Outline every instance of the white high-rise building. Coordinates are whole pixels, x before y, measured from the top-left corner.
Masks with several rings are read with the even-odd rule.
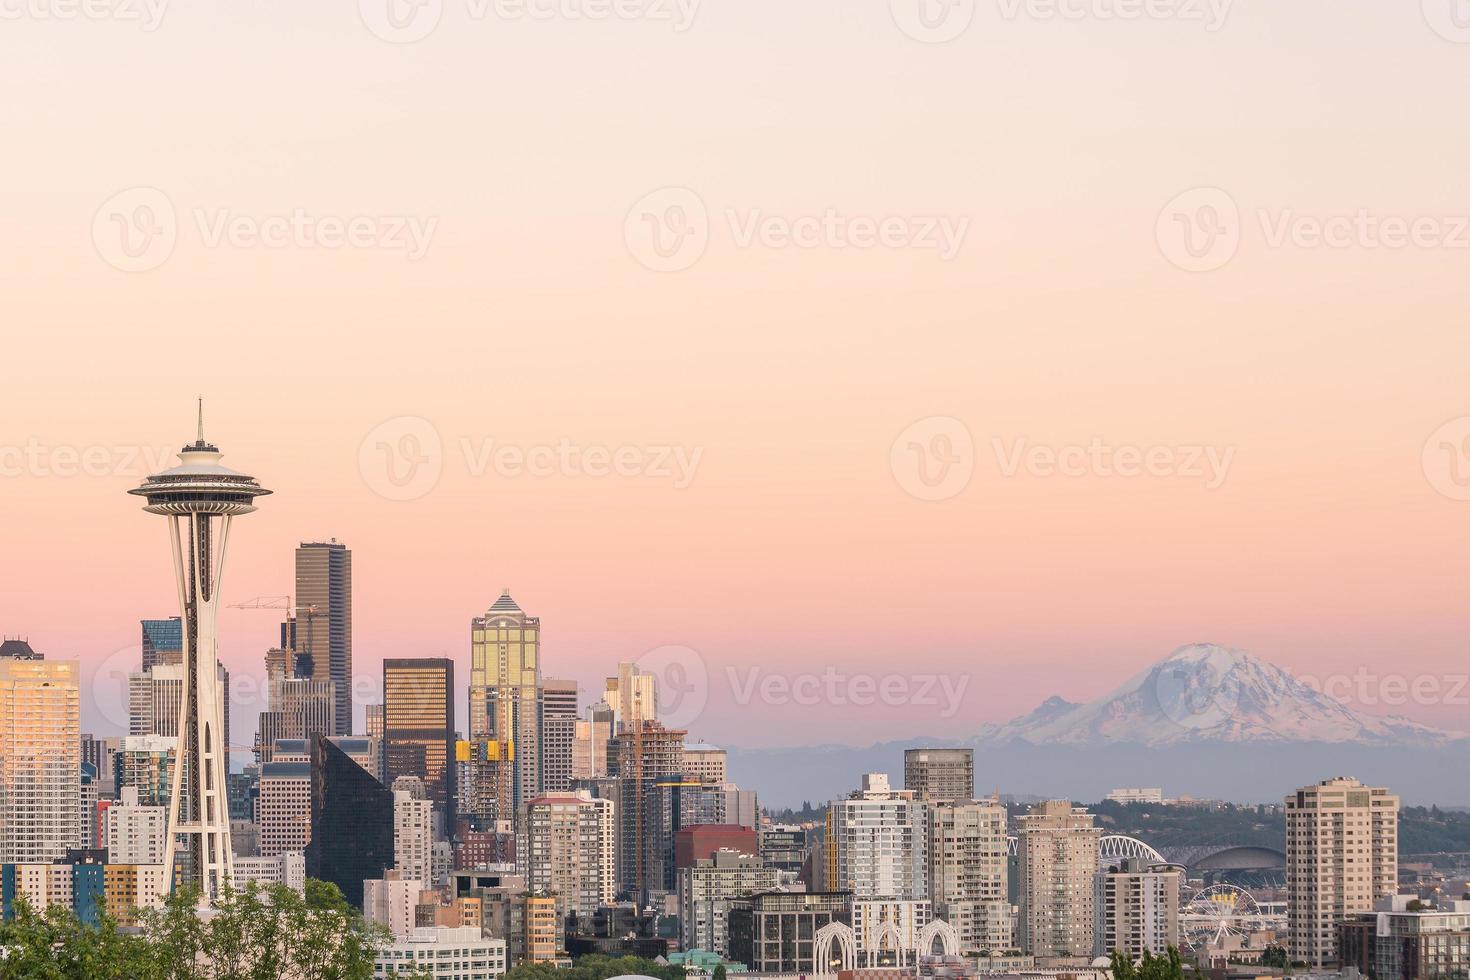
[[[0,656],[0,864],[45,863],[62,857],[67,850],[82,846],[82,815],[79,665],[78,661],[47,661],[32,653],[28,656]]]
[[[270,857],[251,856],[247,857],[236,856],[234,886],[240,890],[253,881],[263,887],[280,884],[300,893],[304,893],[305,881],[305,860],[303,852],[289,851]]]
[[[288,852],[304,852],[311,838],[311,768],[309,763],[289,762],[273,762],[262,765],[255,814],[261,856],[272,857]]]
[[[940,802],[929,805],[930,890],[935,914],[955,928],[964,953],[999,952],[1013,948],[1008,883],[1007,809],[998,800]]]
[[[394,937],[402,938],[412,933],[416,925],[416,911],[422,892],[429,886],[420,880],[406,878],[395,872],[390,872],[390,876],[383,879],[364,880],[364,916],[366,921],[387,927]]]
[[[120,800],[105,811],[103,845],[108,851],[108,862],[112,864],[163,865],[166,843],[167,807],[140,805],[137,786],[124,786],[121,791]]]
[[[1121,951],[1132,962],[1140,961],[1145,952],[1157,956],[1166,955],[1169,948],[1179,946],[1179,915],[1180,891],[1185,869],[1177,865],[1148,863],[1140,859],[1126,859],[1117,866],[1101,872],[1095,878],[1095,922],[1094,955],[1100,957]]]
[[[854,900],[878,898],[928,901],[929,838],[925,804],[916,800],[913,791],[892,789],[886,774],[865,774],[862,789],[832,804],[831,821],[836,863],[836,888],[852,892]]]
[[[1302,788],[1286,798],[1288,921],[1290,933],[1289,948],[1290,958],[1318,969],[1338,960],[1337,924],[1352,916],[1373,911],[1375,901],[1397,892],[1397,831],[1400,800],[1385,788],[1365,786],[1354,778],[1340,777]]]
[[[679,906],[680,941],[683,949],[712,951],[728,958],[729,944],[727,924],[729,907],[734,900],[749,895],[778,890],[782,874],[775,868],[767,866],[759,857],[721,848],[708,858],[696,859],[696,865],[678,870],[677,886]]]
[[[1028,814],[1019,818],[1019,877],[1020,913],[1018,925],[1019,944],[1025,953],[1041,958],[1062,957],[1092,957],[1095,938],[1094,879],[1098,871],[1101,834],[1092,814],[1065,801],[1050,801],[1035,806]]]
[[[425,887],[432,887],[436,885],[433,863],[433,846],[434,842],[432,802],[427,796],[423,780],[416,777],[401,777],[393,783],[394,809],[394,849],[395,869],[402,878],[420,882]]]
[[[588,792],[574,794],[547,795],[525,803],[519,825],[516,850],[517,870],[525,879],[527,890],[532,893],[560,895],[566,910],[589,916],[601,905],[612,904],[615,886],[615,828],[613,800],[593,798]]]

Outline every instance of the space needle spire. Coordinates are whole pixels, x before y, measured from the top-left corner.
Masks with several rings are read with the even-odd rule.
[[[181,847],[187,855],[186,878],[199,886],[207,903],[233,878],[226,775],[228,746],[224,744],[223,706],[218,681],[217,624],[220,585],[232,518],[255,511],[254,498],[271,493],[251,477],[221,465],[221,452],[204,438],[201,398],[199,403],[197,441],[179,451],[180,465],[148,477],[141,486],[128,492],[146,498],[145,512],[167,517],[183,626],[183,690],[168,815],[165,862],[171,873],[177,866]]]

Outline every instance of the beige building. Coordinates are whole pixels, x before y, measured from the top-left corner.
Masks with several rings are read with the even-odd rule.
[[[655,675],[641,672],[634,662],[619,662],[617,676],[606,679],[604,700],[613,710],[614,733],[636,731],[642,722],[657,721],[657,691]]]
[[[612,904],[615,890],[615,826],[613,801],[581,793],[550,795],[531,800],[523,807],[516,847],[517,871],[524,879],[530,893],[558,895],[563,901],[563,911],[591,917],[599,905]]]
[[[950,923],[958,933],[962,953],[998,952],[1014,948],[1008,894],[1008,870],[1007,809],[997,800],[933,803],[928,809],[930,895],[936,917]]]
[[[1179,917],[1180,887],[1184,877],[1184,869],[1178,865],[1148,863],[1138,859],[1129,859],[1097,875],[1095,901],[1096,921],[1094,955],[1109,956],[1115,951],[1122,952],[1133,962],[1140,961],[1146,951],[1153,955],[1166,955],[1169,947],[1179,947]]]
[[[967,800],[974,798],[974,763],[973,750],[966,748],[917,748],[904,750],[904,788],[914,792],[917,798],[925,802]]]
[[[259,836],[260,857],[272,857],[288,852],[305,851],[311,836],[311,767],[309,763],[291,762],[270,762],[262,766],[255,812],[255,821]]]
[[[465,766],[466,785],[462,811],[484,820],[511,820],[522,802],[538,795],[541,780],[539,710],[541,679],[539,618],[527,616],[505,590],[482,616],[472,620],[471,669],[469,696],[471,758]]]
[[[684,775],[689,779],[705,783],[724,784],[728,782],[727,771],[727,750],[705,743],[686,744],[684,751]]]
[[[160,865],[164,864],[167,821],[167,807],[140,805],[137,787],[126,786],[121,789],[121,799],[105,811],[103,845],[108,851],[108,863],[134,865]]]
[[[395,869],[401,878],[421,883],[424,888],[433,888],[437,883],[433,867],[433,847],[434,843],[432,801],[428,799],[423,781],[420,777],[404,776],[395,780],[392,786],[394,801],[394,849]]]
[[[82,846],[80,693],[78,662],[0,656],[0,864],[46,862],[61,858],[67,850]]]
[[[1302,788],[1286,798],[1288,915],[1290,959],[1318,968],[1338,961],[1338,922],[1373,910],[1376,900],[1397,893],[1397,829],[1400,800],[1385,788],[1363,786],[1356,778],[1340,777]]]
[[[1040,958],[1067,957],[1092,957],[1094,946],[1094,878],[1098,871],[1101,831],[1091,813],[1066,801],[1049,801],[1036,806],[1018,820],[1019,891],[1020,903],[1018,946],[1027,954]]]

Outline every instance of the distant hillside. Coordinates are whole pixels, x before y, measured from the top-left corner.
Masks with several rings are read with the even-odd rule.
[[[1135,837],[1165,852],[1172,848],[1209,844],[1261,846],[1284,850],[1285,822],[1281,807],[1228,805],[1218,810],[1142,804],[1123,804],[1106,801],[1086,805],[1097,817],[1107,833]],[[1407,806],[1400,815],[1400,854],[1419,855],[1439,853],[1470,853],[1470,812]],[[770,812],[776,822],[823,822],[826,807],[808,805],[798,810],[779,810]],[[1029,808],[1023,804],[1010,805],[1012,821]]]

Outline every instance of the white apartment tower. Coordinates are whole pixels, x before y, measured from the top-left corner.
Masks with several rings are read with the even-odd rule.
[[[1028,814],[1019,818],[1019,945],[1026,954],[1038,957],[1092,957],[1094,947],[1094,878],[1098,871],[1101,834],[1092,814],[1065,801],[1050,801],[1035,806]]]
[[[585,792],[538,797],[525,804],[518,829],[516,852],[517,872],[524,877],[528,892],[535,894],[556,894],[562,898],[565,910],[589,916],[601,905],[612,904],[615,885],[614,843],[615,839],[614,802],[606,799],[595,799]]]
[[[1395,894],[1397,887],[1397,829],[1400,800],[1385,788],[1363,786],[1356,778],[1340,777],[1302,788],[1286,798],[1289,951],[1291,959],[1318,969],[1337,960],[1337,923],[1349,917],[1373,911],[1375,900]]]
[[[930,892],[935,915],[956,928],[964,954],[1009,950],[1014,945],[1008,896],[1007,810],[998,800],[945,802],[933,804],[928,808],[930,866],[929,871]]]
[[[887,774],[864,774],[862,789],[832,804],[831,817],[837,888],[852,892],[854,900],[879,898],[928,901],[929,837],[924,803],[917,801],[912,791],[891,789]]]
[[[1095,922],[1094,956],[1109,956],[1115,951],[1123,953],[1130,961],[1139,962],[1146,951],[1155,956],[1166,955],[1169,948],[1179,946],[1179,913],[1180,887],[1184,877],[1184,868],[1168,864],[1150,864],[1139,859],[1127,859],[1118,865],[1098,874],[1095,880]]]

